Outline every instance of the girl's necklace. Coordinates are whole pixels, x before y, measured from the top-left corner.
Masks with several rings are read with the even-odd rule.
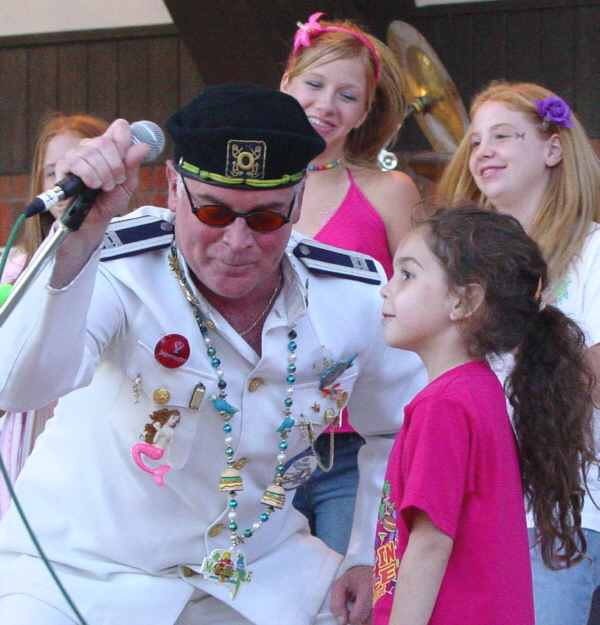
[[[342,159],[334,159],[321,164],[314,164],[310,163],[307,167],[307,172],[311,173],[316,172],[324,171],[336,168],[342,163]]]

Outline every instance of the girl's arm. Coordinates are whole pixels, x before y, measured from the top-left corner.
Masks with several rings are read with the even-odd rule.
[[[438,529],[424,512],[416,511],[414,515],[408,543],[398,570],[392,610],[389,625],[427,625],[434,608],[439,590],[453,545],[452,539]]]

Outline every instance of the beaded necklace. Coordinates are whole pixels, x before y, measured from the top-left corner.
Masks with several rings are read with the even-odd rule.
[[[223,368],[209,334],[209,321],[202,312],[199,301],[192,291],[179,263],[176,246],[172,243],[169,259],[169,264],[190,306],[206,347],[206,355],[217,376],[218,395],[211,395],[211,402],[216,412],[223,421],[225,468],[221,475],[218,487],[219,491],[227,494],[228,522],[230,549],[215,549],[206,556],[200,571],[205,577],[219,582],[233,585],[232,598],[236,594],[241,583],[250,581],[251,573],[246,570],[244,554],[236,548],[251,537],[270,519],[272,512],[285,506],[285,492],[283,486],[283,479],[288,445],[287,441],[288,435],[295,424],[292,414],[293,398],[296,368],[297,333],[292,327],[288,330],[286,379],[286,390],[282,408],[283,420],[275,432],[278,436],[276,462],[273,481],[265,490],[260,501],[266,508],[251,526],[240,532],[237,521],[237,513],[238,505],[237,494],[243,490],[242,476],[234,458],[232,418],[239,410],[227,401],[227,385]]]
[[[342,160],[340,159],[334,159],[321,164],[312,164],[312,163],[307,166],[307,172],[311,173],[312,172],[317,172],[324,171],[336,168],[341,164]]]

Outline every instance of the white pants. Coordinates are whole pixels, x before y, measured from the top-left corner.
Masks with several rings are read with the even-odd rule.
[[[9,595],[0,599],[0,622],[3,625],[73,625],[77,622],[69,618],[60,611],[39,600],[27,595]]]
[[[0,625],[79,625],[74,615],[71,619],[60,611],[37,599],[27,595],[10,595],[0,599]],[[209,595],[196,591],[174,625],[252,625],[252,623],[230,607]],[[335,625],[335,621],[328,610],[321,612],[315,621],[315,625]],[[326,606],[330,602],[327,597]],[[93,622],[86,625],[95,625]]]
[[[175,625],[254,625],[248,620],[229,606],[209,595],[200,591],[196,590],[190,600],[177,620]],[[326,610],[322,609],[314,622],[314,625],[337,625],[335,620],[332,616],[327,606]],[[323,605],[329,606],[329,593]],[[0,620],[1,625],[6,624]],[[282,618],[282,624],[286,621]]]

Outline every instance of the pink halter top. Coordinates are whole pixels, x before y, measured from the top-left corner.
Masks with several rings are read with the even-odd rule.
[[[350,185],[346,194],[340,205],[314,238],[322,242],[342,248],[356,251],[370,255],[381,263],[389,280],[392,273],[392,256],[389,249],[384,222],[379,214],[360,190],[349,170],[347,170]]]
[[[389,280],[392,274],[392,256],[389,249],[384,222],[381,217],[359,188],[349,170],[347,170],[350,186],[340,205],[314,238],[324,243],[370,255],[381,263]],[[348,409],[342,411],[342,420],[341,425],[333,430],[337,433],[354,432],[349,420]]]

